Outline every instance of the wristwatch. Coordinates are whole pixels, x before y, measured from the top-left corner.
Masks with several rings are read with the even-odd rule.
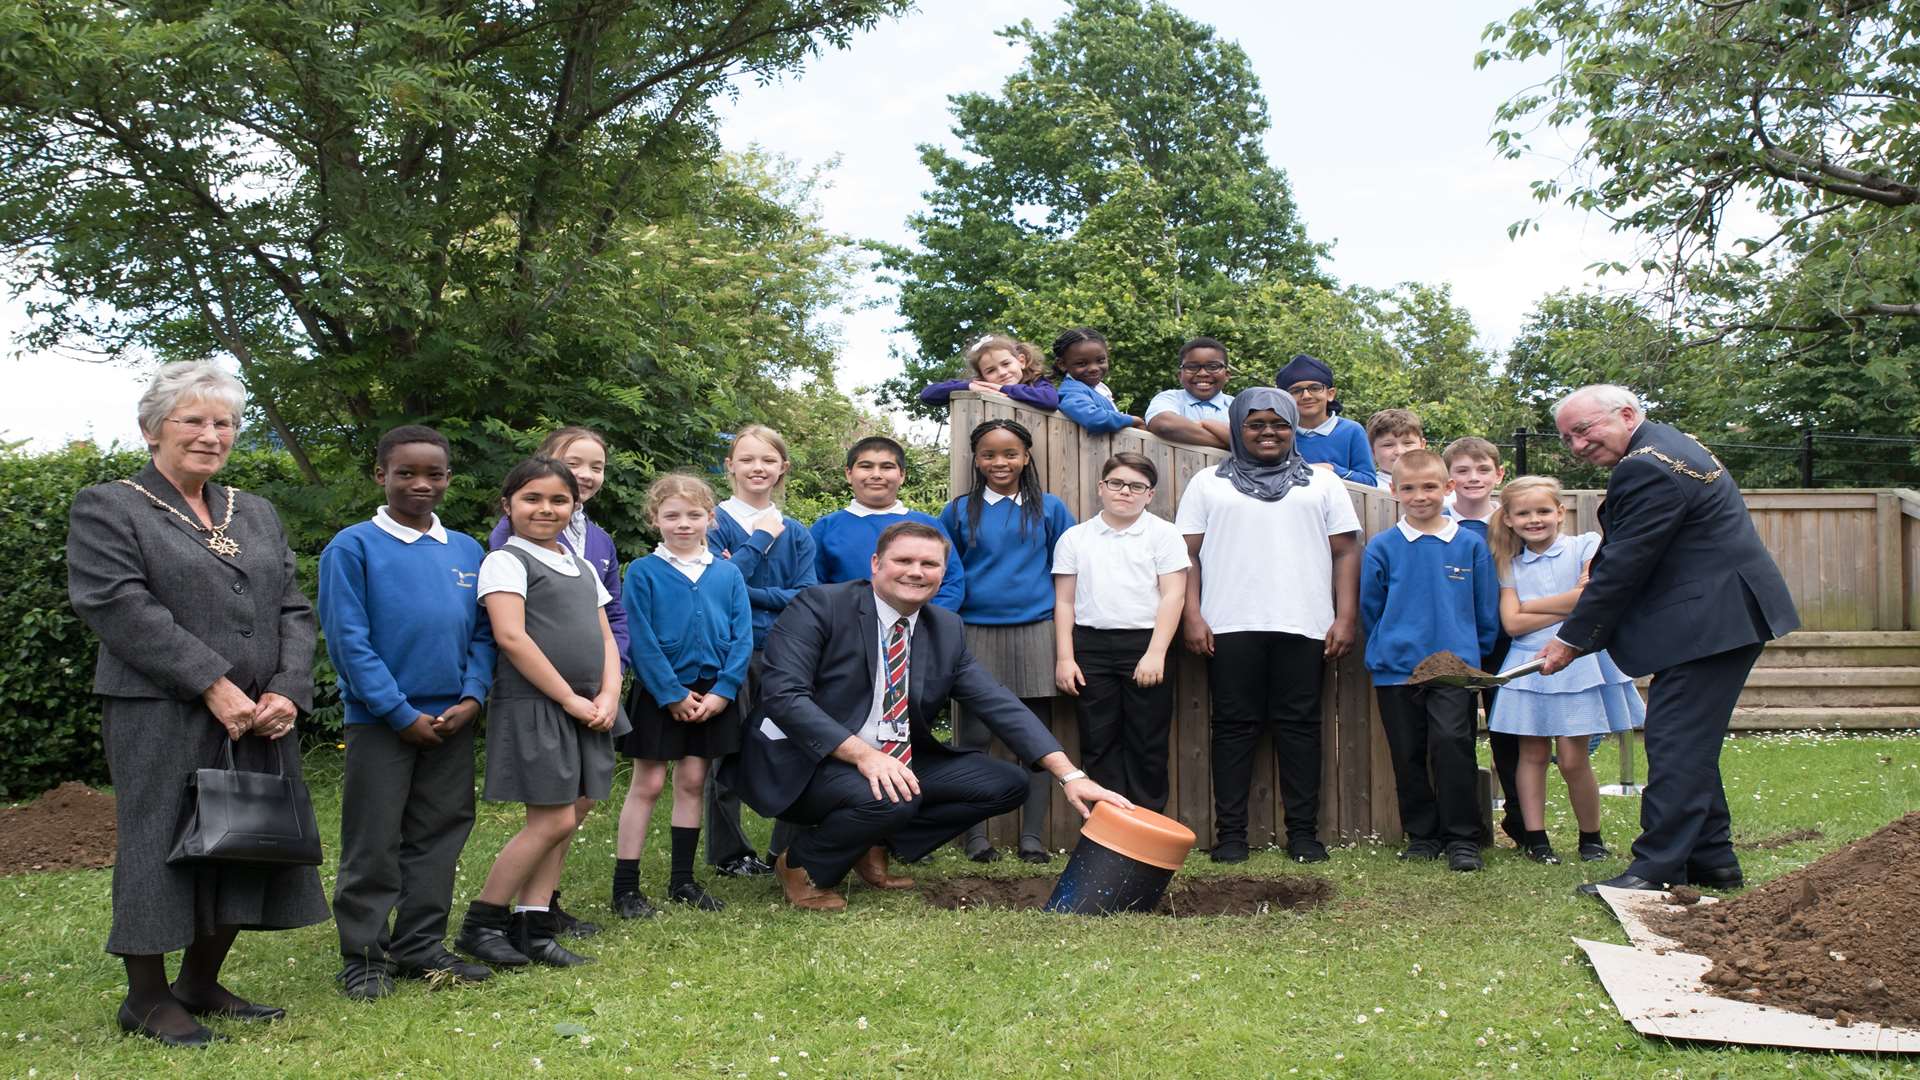
[[[1058,778],[1057,782],[1064,788],[1069,783],[1075,780],[1085,778],[1088,774],[1083,770],[1076,769],[1063,776]]]

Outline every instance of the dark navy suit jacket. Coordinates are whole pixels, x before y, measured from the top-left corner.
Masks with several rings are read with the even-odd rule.
[[[1727,472],[1706,483],[1650,453],[1633,453],[1648,447],[1698,473],[1710,474],[1720,467],[1700,444],[1668,425],[1643,421],[1631,437],[1627,455],[1613,468],[1600,516],[1604,537],[1591,565],[1589,585],[1556,636],[1585,653],[1605,648],[1624,673],[1639,676],[1777,637],[1800,625],[1783,576],[1755,530],[1738,486]]]
[[[760,698],[749,715],[735,770],[728,778],[748,804],[761,815],[775,818],[798,798],[823,760],[864,725],[871,708],[878,667],[879,623],[871,582],[859,580],[810,588],[798,594],[781,615],[766,639]],[[1030,766],[1062,747],[1017,696],[1003,686],[967,649],[960,616],[930,604],[921,608],[910,643],[908,717],[915,760],[970,752],[951,749],[933,738],[931,722],[950,699],[965,705],[969,719],[979,718],[1023,762]]]

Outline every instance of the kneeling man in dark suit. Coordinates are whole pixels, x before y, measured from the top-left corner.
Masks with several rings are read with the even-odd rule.
[[[979,752],[954,750],[934,739],[929,722],[950,698],[962,704],[1033,770],[1046,769],[1062,784],[1067,799],[1084,817],[1098,800],[1132,808],[1126,799],[1085,778],[1028,708],[976,661],[965,644],[960,617],[928,603],[942,582],[948,554],[946,538],[931,526],[903,521],[880,534],[871,564],[873,579],[814,587],[798,594],[777,621],[766,641],[761,698],[750,720],[731,780],[755,811],[802,827],[775,867],[788,902],[810,910],[842,910],[846,900],[833,890],[851,869],[877,888],[911,888],[912,880],[889,873],[888,853],[908,862],[925,856],[973,824],[1022,805],[1027,793],[1027,769]]]

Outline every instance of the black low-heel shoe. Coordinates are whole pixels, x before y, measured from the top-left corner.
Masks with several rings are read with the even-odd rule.
[[[198,1024],[193,1031],[183,1034],[166,1033],[149,1027],[136,1016],[128,1004],[123,1001],[117,1013],[117,1023],[124,1033],[148,1038],[170,1047],[195,1048],[206,1047],[217,1041],[224,1041],[227,1037]]]
[[[569,967],[593,963],[593,958],[574,953],[556,941],[556,929],[550,912],[527,911],[512,914],[511,940],[514,947],[534,963],[557,967]]]
[[[203,1006],[182,995],[176,985],[169,989],[190,1015],[197,1017],[209,1017],[247,1022],[274,1022],[285,1018],[287,1011],[283,1008],[238,1000],[237,1004],[223,1007]]]

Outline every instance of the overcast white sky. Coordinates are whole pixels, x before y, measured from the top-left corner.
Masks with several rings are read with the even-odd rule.
[[[1452,283],[1456,300],[1472,313],[1485,346],[1504,347],[1541,294],[1591,282],[1588,264],[1625,255],[1632,245],[1600,220],[1532,202],[1528,183],[1560,169],[1552,160],[1499,161],[1486,142],[1495,106],[1550,71],[1544,65],[1473,70],[1481,28],[1519,7],[1519,0],[1360,0],[1336,5],[1235,0],[1174,0],[1176,7],[1242,46],[1251,59],[1272,112],[1269,158],[1287,171],[1310,237],[1335,243],[1332,271],[1344,282],[1384,287],[1408,280]],[[1066,3],[1004,0],[923,0],[922,10],[824,56],[798,78],[770,87],[744,86],[736,102],[722,105],[723,137],[732,148],[754,143],[810,166],[840,159],[820,200],[828,228],[858,238],[909,240],[905,224],[930,180],[918,162],[917,143],[952,142],[947,96],[964,91],[995,91],[1022,59],[995,31],[1025,16],[1044,26],[1066,9]],[[136,441],[132,415],[144,378],[137,370],[46,356],[20,357],[11,343],[1,364],[8,390],[0,396],[0,438],[51,448],[72,437]],[[841,379],[848,388],[869,385],[893,373],[887,344],[897,318],[888,306],[843,317]],[[1542,231],[1509,242],[1507,225],[1528,215],[1542,218]],[[0,332],[10,338],[24,320],[18,304],[0,305]]]

